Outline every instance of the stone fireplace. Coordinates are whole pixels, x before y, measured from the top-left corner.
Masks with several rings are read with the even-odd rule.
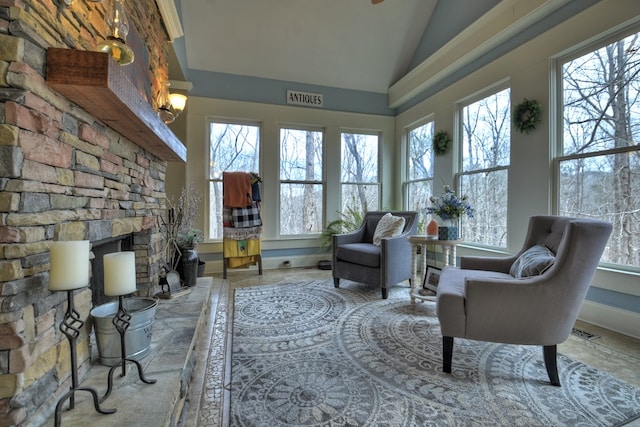
[[[72,100],[47,81],[47,51],[54,46],[89,51],[106,36],[105,9],[111,2],[97,3],[77,0],[67,7],[64,2],[33,0],[0,0],[0,426],[42,425],[70,384],[69,344],[58,328],[66,309],[66,293],[48,291],[50,241],[59,240],[90,240],[97,258],[107,251],[132,250],[136,255],[137,296],[151,296],[158,292],[160,268],[164,260],[164,236],[159,230],[157,218],[166,212],[165,178],[167,159],[147,145],[149,138],[137,136],[136,131],[118,128],[112,120],[82,106],[82,100]],[[136,65],[127,71],[132,77],[123,83],[134,88],[128,91],[150,115],[155,115],[154,99],[168,74],[165,32],[155,0],[142,0],[125,4],[133,32],[131,43],[137,46]],[[82,381],[91,364],[89,311],[100,299],[100,292],[87,287],[74,292],[74,305],[86,323],[77,341],[79,376]],[[138,123],[136,113],[118,105],[116,113],[131,115],[119,118],[123,122]],[[162,122],[162,135],[173,135]],[[102,273],[94,261],[94,277]]]

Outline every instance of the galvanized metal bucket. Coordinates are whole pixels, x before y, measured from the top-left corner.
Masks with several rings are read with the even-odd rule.
[[[125,341],[126,357],[139,361],[149,354],[153,327],[158,300],[153,298],[136,297],[124,298],[124,306],[131,316],[130,325],[125,334]],[[120,335],[113,324],[113,320],[118,310],[118,301],[114,301],[94,307],[90,313],[94,326],[99,355],[99,363],[108,366],[116,366],[121,360],[121,354]]]

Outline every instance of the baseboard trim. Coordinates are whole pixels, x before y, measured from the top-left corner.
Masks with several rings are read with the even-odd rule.
[[[585,301],[582,306],[579,315],[579,319],[585,322],[617,332],[635,338],[640,339],[639,330],[640,332],[640,313],[637,313],[589,301]]]
[[[262,259],[263,269],[269,269],[290,268],[294,267],[299,268],[304,268],[317,267],[318,262],[321,260],[331,260],[331,254],[315,254],[313,255],[294,256],[285,258],[290,262],[286,265],[283,264],[284,259],[281,257],[263,257]],[[223,260],[216,260],[212,261],[206,261],[205,274],[221,274],[223,270]],[[258,270],[258,266],[249,266],[246,270]],[[228,269],[228,271],[234,271],[234,269]]]

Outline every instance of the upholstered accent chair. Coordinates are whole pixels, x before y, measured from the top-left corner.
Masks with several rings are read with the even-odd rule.
[[[359,228],[353,232],[334,235],[332,245],[333,252],[332,259],[332,271],[335,288],[339,287],[340,278],[364,283],[381,288],[383,300],[388,297],[388,287],[411,278],[411,245],[407,237],[415,234],[417,230],[417,212],[413,211],[389,212],[376,211],[366,213]],[[379,239],[379,245],[374,243],[374,237],[379,223],[387,212],[396,217],[404,218],[404,227],[391,237],[383,237]]]
[[[565,341],[571,332],[612,230],[612,225],[604,221],[554,216],[535,216],[530,218],[528,232],[522,249],[515,255],[501,258],[481,257],[461,257],[460,267],[445,267],[441,273],[438,288],[436,307],[443,338],[443,372],[451,373],[454,337],[483,341],[513,344],[542,346],[545,365],[551,384],[560,387],[556,361],[557,345]]]

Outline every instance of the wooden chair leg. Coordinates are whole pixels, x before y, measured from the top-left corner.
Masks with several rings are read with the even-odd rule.
[[[545,365],[551,384],[555,386],[561,386],[559,379],[557,368],[557,345],[552,345],[550,346],[543,346],[543,352]]]
[[[452,357],[454,338],[447,336],[443,336],[443,372],[447,373],[451,373]]]
[[[384,299],[388,299],[388,288],[381,288],[382,290],[382,298]]]
[[[336,277],[333,279],[334,283],[334,287],[337,288],[339,287],[339,283],[340,279]]]

